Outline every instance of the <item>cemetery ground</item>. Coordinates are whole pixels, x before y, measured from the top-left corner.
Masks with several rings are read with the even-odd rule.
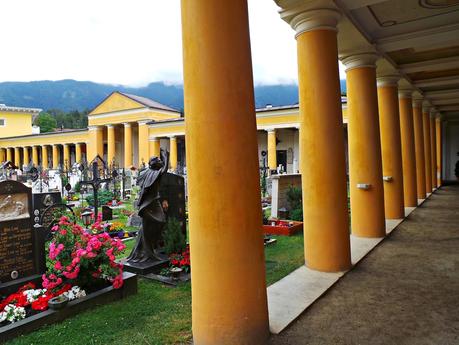
[[[145,279],[139,279],[138,294],[110,304],[97,307],[68,319],[60,323],[48,326],[8,342],[9,345],[19,345],[46,344],[53,345],[62,344],[63,340],[67,344],[144,344],[148,345],[161,344],[186,344],[191,343],[191,282],[181,283],[176,287],[170,287],[157,282]],[[303,264],[304,257],[303,250],[303,235],[299,234],[291,237],[278,236],[276,244],[265,247],[267,285],[274,283]],[[123,255],[127,256],[135,240],[129,240],[125,242],[127,247]]]

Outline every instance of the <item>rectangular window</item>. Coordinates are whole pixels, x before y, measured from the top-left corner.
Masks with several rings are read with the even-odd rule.
[[[5,125],[5,119],[0,119],[0,127],[4,127]]]

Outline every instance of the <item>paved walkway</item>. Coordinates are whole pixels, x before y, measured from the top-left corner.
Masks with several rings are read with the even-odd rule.
[[[287,329],[279,335],[271,337],[269,345],[296,344],[385,344],[433,344],[438,345],[459,344],[459,185],[443,187],[437,191],[407,218],[394,232],[321,298],[317,301]]]

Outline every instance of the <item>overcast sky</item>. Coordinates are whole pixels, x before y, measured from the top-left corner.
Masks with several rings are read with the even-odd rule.
[[[180,0],[0,0],[0,33],[2,49],[0,68],[0,81],[20,81],[73,79],[134,86],[142,86],[155,81],[164,81],[170,83],[182,83],[182,69]],[[272,0],[249,0],[249,9],[255,84],[297,83],[296,43],[293,30],[281,20],[277,12],[277,7]]]

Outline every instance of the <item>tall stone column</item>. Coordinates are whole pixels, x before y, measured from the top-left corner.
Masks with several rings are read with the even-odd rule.
[[[23,163],[24,165],[28,165],[30,162],[29,147],[25,146],[24,148],[23,146],[23,160],[24,158]]]
[[[277,147],[276,140],[276,130],[274,129],[269,129],[271,130],[267,130],[267,136],[268,156],[268,166],[270,170],[276,170],[277,168],[277,154],[276,145]]]
[[[6,158],[6,149],[2,148],[0,148],[0,162],[3,162],[1,163],[5,162]]]
[[[426,199],[426,178],[425,165],[424,142],[423,122],[422,113],[422,98],[415,97],[417,98],[413,98],[413,119],[414,123],[415,145],[416,161],[417,183],[417,189],[418,199]]]
[[[49,167],[48,149],[48,147],[47,145],[43,145],[42,148],[42,165],[43,169],[48,169]]]
[[[404,207],[416,207],[418,198],[417,191],[416,162],[415,140],[414,135],[413,110],[412,105],[412,90],[400,90],[398,95],[399,95],[400,129],[402,152],[402,160],[404,195]]]
[[[150,156],[152,157],[154,156],[159,157],[160,155],[160,138],[153,138],[149,140],[150,148]]]
[[[115,137],[115,126],[111,124],[107,126],[107,163],[110,164],[115,161],[115,146],[116,148],[115,142],[116,144]]]
[[[170,139],[170,164],[169,168],[174,171],[177,169],[178,161],[177,142],[177,138],[174,136],[172,136],[168,139]]]
[[[52,144],[52,161],[53,159],[52,165],[53,169],[58,169],[60,164],[60,156],[59,149],[58,145],[54,144],[53,146]]]
[[[188,177],[190,245],[193,263],[192,278],[192,296],[193,340],[195,345],[208,344],[265,344],[269,334],[261,212],[256,123],[253,87],[247,1],[182,0],[182,20],[185,100]],[[228,162],[234,162],[236,157],[245,166],[242,170],[228,168]],[[218,258],[217,266],[210,258]]]
[[[20,149],[19,147],[15,147],[14,150],[14,163],[20,170],[22,167],[21,154]]]
[[[75,146],[75,158],[77,163],[80,163],[82,160],[82,143],[76,143]]]
[[[70,145],[68,144],[64,144],[63,147],[63,165],[66,169],[70,169],[71,167],[70,147]]]
[[[7,154],[7,161],[8,161],[12,162],[13,160],[13,148],[9,147],[11,148],[7,148],[6,150]]]
[[[380,132],[379,122],[375,64],[377,56],[372,53],[366,53],[347,56],[342,58],[342,62],[346,66],[348,105],[348,118],[349,162],[351,216],[351,224],[352,234],[361,237],[385,237],[384,197],[382,167]]]
[[[150,121],[139,121],[138,123],[139,129],[138,134],[139,146],[138,144],[139,150],[139,166],[141,166],[143,161],[144,164],[148,164],[149,158],[150,158],[149,147],[149,128],[147,123]]]
[[[89,141],[87,149],[87,157],[88,163],[94,159],[99,155],[102,159],[104,156],[103,133],[103,127],[101,126],[90,126],[89,129]]]
[[[442,184],[442,129],[441,116],[437,116],[435,123],[436,127],[436,164],[437,188],[439,188]]]
[[[38,147],[39,146],[34,145],[33,147],[32,145],[32,158],[33,164],[36,168],[39,164]]]
[[[428,101],[424,101],[422,111],[423,126],[424,146],[424,151],[425,175],[426,193],[432,193],[432,184],[431,151],[430,128],[430,111],[432,108]]]
[[[430,131],[431,153],[431,166],[432,174],[431,172],[432,184],[432,189],[436,188],[437,186],[437,169],[436,148],[436,130],[435,121],[436,111],[430,113]]]
[[[401,136],[399,107],[398,96],[398,76],[382,76],[377,79],[378,104],[381,144],[384,194],[385,216],[388,219],[401,219],[405,217],[404,208],[404,192],[402,159]]]
[[[131,167],[133,164],[132,140],[132,128],[130,123],[124,123],[124,166],[127,168]]]
[[[319,9],[291,2],[291,7],[286,7],[281,10],[281,17],[291,25],[296,32],[298,61],[300,113],[300,169],[302,176],[305,254],[306,265],[312,269],[329,272],[346,270],[351,266],[345,153],[342,109],[338,66],[337,35],[336,27],[340,14],[333,2],[329,1]]]

